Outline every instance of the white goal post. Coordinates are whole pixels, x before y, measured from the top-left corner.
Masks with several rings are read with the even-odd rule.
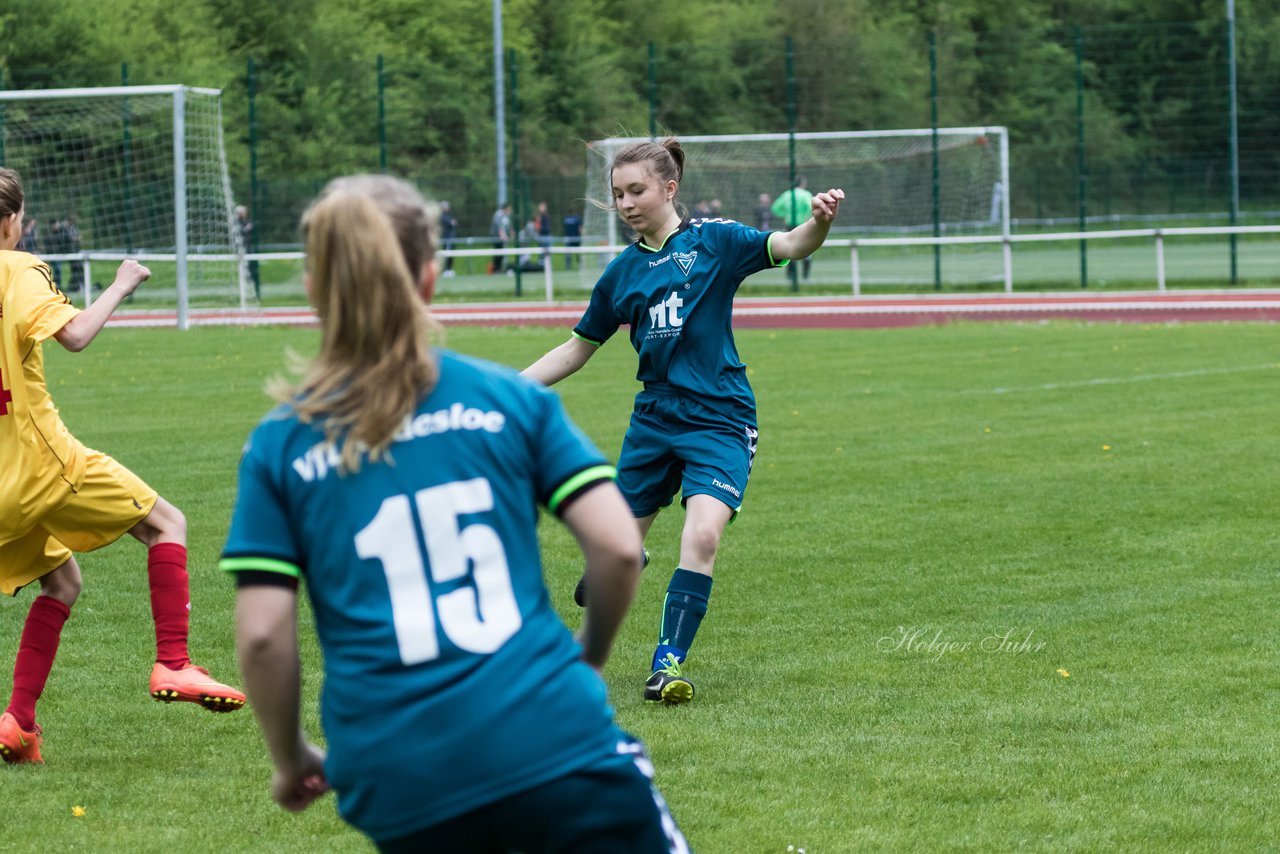
[[[81,289],[86,306],[92,298],[93,284],[83,278],[84,260],[131,257],[158,264],[152,287],[141,288],[135,297],[145,301],[164,291],[171,307],[176,302],[178,327],[186,328],[193,294],[246,307],[249,293],[240,232],[236,222],[225,153],[221,115],[221,90],[175,85],[0,91],[0,164],[17,170],[23,179],[27,217],[36,221],[34,250],[54,266],[65,290]],[[70,262],[63,277],[62,261]]]
[[[967,127],[725,135],[677,136],[687,158],[679,198],[691,211],[698,202],[720,202],[718,215],[759,227],[754,216],[766,196],[770,201],[789,189],[793,177],[804,177],[811,192],[841,186],[847,197],[831,236],[841,238],[932,236],[936,227],[939,236],[1010,235],[1008,130],[1000,125]],[[650,141],[649,137],[618,137],[589,142],[583,244],[616,246],[625,240],[617,215],[589,201],[609,202],[609,171],[617,151],[630,144]],[[998,262],[979,275],[999,278]],[[774,230],[787,227],[775,221],[769,225]]]

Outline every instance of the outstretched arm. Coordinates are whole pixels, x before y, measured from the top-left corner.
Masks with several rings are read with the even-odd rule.
[[[770,244],[772,255],[775,260],[796,260],[807,258],[824,243],[844,197],[844,190],[835,188],[814,195],[811,202],[812,214],[810,219],[788,232],[774,234]]]
[[[599,347],[573,335],[569,340],[553,349],[524,370],[522,374],[546,386],[550,386],[581,369],[594,354]]]
[[[65,348],[72,352],[79,352],[89,345],[101,330],[120,303],[135,291],[139,284],[150,276],[152,271],[134,260],[125,260],[119,267],[114,281],[91,306],[78,314],[52,336]]]
[[[562,518],[579,543],[586,561],[585,578],[591,592],[579,638],[583,648],[583,659],[599,672],[605,665],[617,633],[635,595],[642,568],[642,540],[638,525],[621,493],[612,482],[602,482],[574,501],[563,511]]]

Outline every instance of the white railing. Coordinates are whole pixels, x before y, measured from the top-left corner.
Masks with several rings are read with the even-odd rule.
[[[626,247],[548,247],[526,247],[447,250],[437,254],[442,258],[478,257],[491,258],[497,256],[514,257],[540,254],[540,268],[544,281],[545,298],[548,303],[554,301],[554,262],[556,258],[573,255],[615,255]],[[130,259],[143,263],[164,262],[177,263],[179,254],[144,251],[132,253],[118,251],[85,251],[70,254],[40,253],[39,258],[48,263],[56,262],[81,265],[81,283],[92,283],[92,263],[96,261],[117,263]],[[305,253],[298,251],[248,253],[243,255],[187,253],[184,257],[189,261],[241,263],[251,261],[291,260],[300,261],[305,260]],[[241,311],[249,310],[249,298],[243,280],[239,286],[239,302]],[[83,308],[88,308],[93,302],[93,286],[87,285],[82,287]],[[180,307],[187,305],[189,295],[179,283],[177,300]],[[180,329],[188,328],[187,312],[179,310],[178,325]]]
[[[1002,252],[1004,291],[1014,293],[1013,244],[1021,244],[1123,239],[1151,239],[1153,243],[1153,261],[1157,290],[1163,292],[1167,289],[1165,254],[1166,238],[1241,235],[1280,234],[1280,225],[1256,225],[1252,226],[1186,227],[976,236],[828,239],[823,248],[848,248],[850,255],[852,294],[856,297],[862,295],[861,251],[868,248],[964,245],[1000,245]],[[464,249],[445,250],[438,254],[443,258],[538,256],[545,301],[554,302],[556,260],[571,256],[613,256],[624,250],[625,246],[593,246],[569,247],[552,245],[547,247],[527,247]],[[116,262],[129,258],[144,262],[176,262],[178,257],[175,253],[86,252],[72,254],[50,254],[41,256],[44,260],[81,264],[83,282],[92,282],[91,266],[93,261]],[[300,251],[250,253],[242,256],[222,254],[190,254],[185,257],[192,261],[263,261],[282,260],[301,261],[306,256]],[[83,306],[88,307],[92,300],[92,287],[83,288]],[[240,295],[240,309],[249,309],[249,301],[243,290]],[[179,328],[186,328],[185,316],[179,318]],[[185,301],[187,295],[179,293],[179,305]],[[523,275],[538,276],[537,272],[529,271]]]
[[[1013,293],[1013,272],[1012,243],[1073,242],[1103,239],[1154,238],[1154,260],[1158,291],[1166,291],[1165,238],[1183,236],[1215,236],[1261,234],[1280,234],[1280,225],[1257,226],[1186,227],[1095,231],[974,236],[843,239],[828,239],[824,247],[846,247],[850,248],[851,276],[854,296],[861,296],[862,282],[859,249],[865,247],[890,247],[1000,244],[1002,248],[1004,291]]]

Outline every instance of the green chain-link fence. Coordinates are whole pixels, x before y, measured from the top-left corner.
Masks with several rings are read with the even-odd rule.
[[[556,235],[564,213],[605,188],[586,188],[586,141],[609,136],[663,134],[689,135],[999,125],[1010,129],[1010,200],[1015,231],[1085,229],[1131,224],[1180,225],[1272,222],[1280,208],[1280,151],[1273,145],[1280,116],[1280,58],[1273,59],[1268,29],[1242,25],[1236,35],[1239,158],[1232,160],[1229,32],[1224,20],[1185,23],[987,31],[952,27],[906,43],[848,25],[792,39],[644,45],[626,69],[604,64],[583,47],[507,54],[508,185],[517,230],[538,201],[547,201]],[[297,215],[325,180],[336,174],[364,169],[405,175],[453,206],[462,239],[483,243],[497,198],[492,48],[479,44],[459,47],[446,61],[414,63],[371,56],[356,62],[281,62],[268,56],[250,59],[235,72],[153,67],[141,62],[110,68],[9,69],[2,80],[7,89],[176,82],[220,87],[235,196],[253,211],[258,249],[297,244]],[[1239,175],[1239,209],[1233,208],[1232,175]]]

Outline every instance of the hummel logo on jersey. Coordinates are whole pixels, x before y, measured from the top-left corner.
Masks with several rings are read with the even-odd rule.
[[[672,256],[677,263],[684,274],[688,276],[694,263],[697,258],[697,251],[687,253],[674,252]]]
[[[674,290],[668,298],[649,308],[649,312],[651,320],[651,327],[655,330],[671,328],[678,328],[683,325],[684,319],[679,313],[679,309],[683,307],[684,302]]]

